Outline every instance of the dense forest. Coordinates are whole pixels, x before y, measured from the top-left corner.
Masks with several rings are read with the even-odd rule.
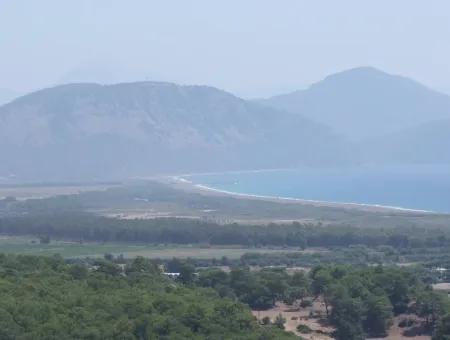
[[[399,314],[416,315],[421,321],[422,334],[431,334],[435,340],[449,339],[450,335],[450,304],[447,295],[433,291],[420,271],[406,268],[379,266],[318,265],[307,272],[299,271],[289,275],[283,268],[268,268],[252,272],[248,267],[233,267],[229,273],[217,268],[198,270],[186,261],[174,259],[165,264],[166,270],[177,271],[180,275],[176,280],[165,277],[156,263],[139,257],[121,264],[113,258],[68,263],[58,256],[49,257],[0,255],[0,339],[259,339],[289,339],[295,337],[283,331],[285,320],[281,317],[257,322],[250,313],[249,307],[259,310],[270,308],[279,300],[291,306],[306,307],[316,300],[324,301],[326,311],[325,319],[335,330],[332,336],[339,340],[361,340],[367,337],[382,337],[386,335],[394,316]]]
[[[362,339],[368,337],[386,337],[388,328],[392,325],[392,317],[403,313],[414,314],[423,319],[422,331],[426,334],[433,334],[433,339],[440,340],[450,338],[450,304],[447,296],[433,291],[416,271],[393,267],[355,267],[345,266],[315,266],[307,276],[303,271],[289,276],[285,270],[268,268],[257,272],[252,272],[245,268],[234,268],[229,274],[217,269],[203,270],[196,281],[200,287],[213,287],[222,296],[235,298],[257,309],[271,308],[276,301],[307,306],[320,297],[325,304],[327,321],[335,327],[334,337],[339,340]]]
[[[360,339],[385,336],[395,316],[400,314],[415,315],[421,320],[421,334],[432,334],[435,340],[450,338],[450,304],[447,295],[433,291],[430,284],[435,280],[425,267],[366,266],[363,260],[350,265],[352,258],[361,258],[365,248],[361,245],[320,253],[317,264],[309,272],[299,271],[289,274],[285,268],[269,267],[274,259],[286,265],[291,253],[247,254],[239,260],[205,260],[198,262],[194,259],[148,260],[141,258],[131,260],[106,254],[104,259],[77,259],[63,260],[60,256],[47,257],[0,255],[0,297],[3,301],[0,307],[0,339],[62,339],[66,338],[113,339],[282,339],[291,336],[282,331],[284,324],[283,317],[255,322],[248,308],[259,310],[271,308],[280,301],[297,308],[309,306],[315,301],[324,302],[326,309],[326,322],[335,329],[333,335],[337,340]],[[162,266],[169,272],[180,273],[174,281],[162,275]],[[402,251],[391,246],[380,246],[386,253]],[[261,266],[260,270],[249,270],[253,260]],[[341,266],[336,263],[326,257],[341,257]],[[230,272],[212,266],[230,265]],[[205,264],[211,268],[198,268]]]
[[[290,335],[271,325],[261,325],[256,322],[245,305],[229,298],[221,298],[214,290],[175,282],[164,277],[158,268],[151,262],[142,258],[138,258],[121,267],[109,261],[98,261],[92,266],[76,264],[67,264],[59,257],[44,257],[0,255],[0,339],[181,339],[290,339]]]
[[[157,219],[143,219],[127,220],[104,217],[86,213],[55,213],[51,214],[29,214],[21,216],[7,217],[0,218],[0,234],[46,236],[53,238],[66,239],[77,241],[124,242],[137,242],[157,244],[194,244],[258,246],[286,246],[302,248],[309,247],[325,247],[359,245],[364,245],[372,247],[386,245],[398,248],[443,247],[450,246],[450,229],[429,228],[414,226],[407,227],[377,228],[368,228],[340,225],[319,225],[294,223],[288,224],[252,225],[234,223],[225,225],[193,219],[161,218]]]

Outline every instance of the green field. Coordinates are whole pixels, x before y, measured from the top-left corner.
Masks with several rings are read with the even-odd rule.
[[[279,252],[280,249],[263,248],[223,247],[180,246],[174,245],[161,246],[157,245],[113,243],[78,243],[58,241],[53,241],[49,244],[40,244],[37,238],[28,237],[0,236],[0,253],[7,253],[37,255],[50,255],[59,254],[65,258],[80,257],[101,257],[106,253],[110,253],[116,255],[123,254],[124,257],[131,258],[138,256],[143,256],[149,258],[173,258],[171,257],[185,258],[189,257],[202,259],[227,257],[231,259],[236,259],[241,257],[244,253],[255,252],[264,253]],[[283,252],[297,252],[297,250],[291,249],[290,250],[284,249]]]

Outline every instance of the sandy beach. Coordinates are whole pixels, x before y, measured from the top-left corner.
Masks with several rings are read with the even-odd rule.
[[[185,174],[185,175],[165,177],[165,182],[168,183],[178,189],[193,191],[211,195],[216,195],[229,196],[238,198],[262,200],[270,202],[298,204],[319,207],[337,208],[346,209],[355,209],[360,211],[377,212],[393,212],[409,214],[435,214],[432,211],[391,206],[372,204],[368,204],[349,202],[336,202],[316,200],[277,196],[272,196],[249,194],[234,192],[215,188],[200,184],[196,184],[188,179],[191,174]],[[236,171],[231,173],[271,171],[272,170],[252,170],[250,171]],[[276,171],[279,169],[276,169],[272,171]]]

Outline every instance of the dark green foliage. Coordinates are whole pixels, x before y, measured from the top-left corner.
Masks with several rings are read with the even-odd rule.
[[[411,227],[381,228],[362,228],[339,225],[325,226],[295,223],[278,225],[244,225],[232,224],[224,225],[192,219],[147,219],[125,220],[103,217],[87,213],[66,211],[49,213],[45,209],[44,212],[35,212],[13,217],[0,218],[0,234],[27,235],[41,236],[43,243],[53,239],[68,239],[76,241],[131,242],[162,244],[191,244],[236,245],[255,247],[271,246],[304,248],[309,247],[346,247],[353,246],[345,258],[348,263],[351,256],[354,263],[377,262],[377,255],[385,253],[392,257],[397,256],[402,252],[421,247],[444,247],[450,245],[450,230],[442,230]],[[259,260],[257,256],[248,255],[244,260],[251,264],[258,264],[251,261]],[[362,245],[369,247],[385,247],[379,251],[370,253]],[[291,259],[285,254],[282,259],[286,265],[286,260],[296,261],[294,253]],[[228,259],[222,259],[225,264]]]
[[[448,314],[443,315],[440,320],[438,324],[435,332],[433,335],[432,340],[450,340],[450,313],[446,313]]]
[[[187,284],[192,283],[194,279],[195,269],[191,264],[187,263],[182,263],[180,267],[179,274],[180,272],[179,279],[182,283]]]
[[[358,267],[337,265],[333,266],[322,265],[312,268],[308,276],[302,271],[289,276],[283,268],[268,268],[257,271],[251,271],[247,268],[233,268],[229,274],[217,269],[209,269],[201,271],[196,282],[200,286],[213,288],[223,296],[235,297],[255,309],[270,309],[278,300],[305,308],[311,304],[312,297],[322,300],[325,304],[328,320],[336,329],[334,336],[338,339],[355,340],[370,337],[385,337],[392,322],[393,315],[398,311],[414,313],[425,318],[430,332],[442,314],[450,309],[447,298],[429,289],[421,279],[421,270],[396,267]]]
[[[87,278],[88,274],[88,269],[83,265],[75,264],[70,267],[69,272],[72,277],[77,280],[83,280]]]
[[[143,257],[136,257],[132,262],[127,264],[125,268],[125,272],[128,276],[133,275],[144,274],[153,275],[160,274],[160,270],[155,264],[155,263]]]
[[[387,335],[386,331],[390,325],[391,320],[392,316],[392,306],[387,296],[381,293],[380,295],[370,294],[367,297],[365,304],[366,312],[365,319],[363,323],[367,333],[376,336],[382,337]]]
[[[272,307],[278,301],[284,301],[289,304],[293,304],[304,299],[309,294],[310,288],[310,280],[302,271],[289,276],[284,269],[271,268],[263,269],[259,271],[251,271],[247,268],[233,268],[229,274],[217,269],[213,269],[202,270],[199,274],[197,284],[203,287],[212,287],[222,296],[234,297],[255,309],[267,309]]]
[[[300,304],[300,307],[304,308],[309,307],[313,305],[313,302],[311,300],[307,299],[303,300],[302,300]]]
[[[285,327],[284,324],[286,323],[286,319],[283,317],[281,313],[277,315],[274,321],[274,325],[279,328],[282,329],[286,328]]]
[[[299,281],[295,282],[283,269],[266,269],[256,272],[252,272],[247,268],[233,268],[229,274],[217,269],[211,269],[200,271],[197,284],[204,287],[212,287],[222,296],[235,297],[241,301],[256,309],[267,309],[272,307],[276,301],[285,300],[295,291],[300,291],[299,296],[307,291],[308,287],[308,282]]]
[[[303,334],[308,334],[312,333],[312,329],[308,326],[303,324],[301,324],[297,326],[297,331]]]
[[[39,237],[39,242],[42,244],[49,244],[50,242],[50,236],[48,235],[44,235]]]
[[[0,255],[0,339],[274,339],[287,339],[292,337],[272,326],[262,326],[257,324],[246,306],[228,299],[219,298],[213,290],[201,288],[189,288],[164,278],[154,264],[142,258],[137,258],[124,268],[103,260],[88,270],[80,265],[66,265],[60,257],[41,257]]]
[[[337,340],[361,340],[365,339],[361,321],[364,313],[362,301],[356,298],[352,298],[346,295],[337,297],[333,299],[333,309],[331,315],[331,320],[336,328],[334,335]]]
[[[416,314],[424,318],[425,318],[426,324],[425,326],[430,330],[435,325],[438,318],[450,310],[450,307],[448,297],[440,294],[437,294],[430,289],[426,289],[418,293],[416,297]]]
[[[269,325],[271,322],[270,317],[266,316],[264,317],[263,317],[261,321],[263,325]]]
[[[323,298],[327,311],[331,310],[328,318],[336,329],[335,335],[336,339],[363,339],[367,336],[372,337],[385,337],[388,329],[391,324],[392,317],[395,313],[412,312],[425,318],[428,331],[431,332],[439,317],[449,310],[448,299],[433,291],[424,284],[417,272],[411,270],[395,267],[363,267],[357,268],[346,266],[319,266],[312,269],[310,273],[312,291],[315,295]]]
[[[393,307],[394,314],[397,314],[405,312],[408,306],[410,289],[414,284],[415,277],[409,274],[405,271],[400,271],[392,269],[388,270],[384,269],[376,273],[375,279],[377,284],[385,291]]]
[[[316,297],[320,295],[324,294],[328,286],[332,284],[333,278],[327,268],[315,267],[311,272],[312,283],[311,286],[312,292]]]

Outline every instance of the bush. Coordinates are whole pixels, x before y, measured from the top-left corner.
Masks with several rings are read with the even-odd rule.
[[[267,316],[266,316],[262,318],[262,324],[265,325],[270,325],[271,321],[269,317]]]
[[[414,320],[409,318],[405,318],[401,320],[398,325],[401,328],[410,327],[414,325]]]
[[[309,334],[313,332],[313,331],[309,326],[302,324],[301,324],[297,326],[297,331],[303,334]]]
[[[44,235],[39,237],[40,244],[50,244],[50,236],[48,235]]]
[[[312,306],[312,304],[313,304],[311,300],[307,299],[303,300],[302,300],[300,304],[301,307],[304,308]]]
[[[286,320],[282,315],[280,312],[276,317],[274,321],[274,325],[280,329],[284,329],[285,328],[284,323],[285,325]]]

